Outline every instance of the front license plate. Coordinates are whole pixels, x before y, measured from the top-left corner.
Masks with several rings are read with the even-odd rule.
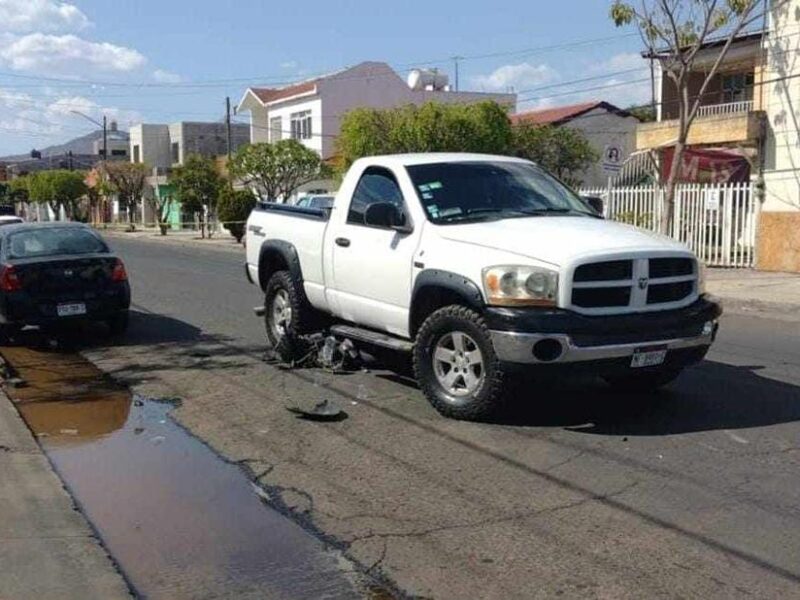
[[[636,349],[632,357],[631,364],[631,368],[640,368],[661,365],[665,361],[667,353],[667,347],[652,347],[650,348],[644,348]]]
[[[59,317],[64,317],[71,316],[82,315],[86,314],[86,307],[85,303],[69,303],[67,304],[61,304],[57,305],[57,313]]]

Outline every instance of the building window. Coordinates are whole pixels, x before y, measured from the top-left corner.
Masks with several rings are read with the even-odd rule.
[[[114,156],[126,156],[128,152],[124,149],[112,149],[111,151],[111,155]]]
[[[133,162],[135,163],[139,163],[140,161],[140,146],[138,145],[134,145],[133,148]]]
[[[312,122],[311,111],[309,110],[291,114],[291,139],[302,140],[310,139],[312,136]]]
[[[269,142],[275,142],[281,140],[283,136],[282,125],[282,117],[278,116],[270,119],[269,124]]]
[[[753,96],[754,75],[753,71],[748,73],[742,73],[722,75],[723,103],[731,103],[752,100]]]
[[[171,152],[172,164],[176,164],[180,162],[180,142],[173,142],[171,145]]]

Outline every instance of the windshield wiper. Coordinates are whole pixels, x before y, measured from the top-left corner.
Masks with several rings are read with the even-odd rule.
[[[530,208],[517,210],[516,212],[524,216],[541,216],[550,214],[555,215],[563,215],[567,214],[574,215],[597,217],[597,215],[587,212],[575,209],[562,207],[546,207],[537,209]]]

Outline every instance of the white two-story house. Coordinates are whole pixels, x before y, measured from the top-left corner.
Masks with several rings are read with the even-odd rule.
[[[407,84],[388,64],[381,62],[364,62],[353,67],[313,79],[280,88],[251,87],[247,89],[237,108],[237,113],[250,112],[251,142],[271,142],[292,137],[319,153],[323,159],[331,159],[335,150],[335,140],[340,130],[341,118],[350,110],[361,107],[389,108],[410,104],[420,104],[430,101],[453,103],[465,103],[491,100],[508,107],[510,114],[516,110],[516,94],[502,94],[452,91],[445,76],[441,75],[425,80],[426,73]]]

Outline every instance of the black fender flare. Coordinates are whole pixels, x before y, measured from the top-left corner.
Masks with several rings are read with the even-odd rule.
[[[303,276],[298,252],[294,245],[288,242],[281,240],[267,240],[262,245],[260,250],[258,267],[260,288],[264,289],[269,278],[276,271],[281,270],[280,265],[285,264],[291,275],[301,285],[303,281]]]
[[[412,337],[416,335],[416,331],[425,317],[419,314],[419,310],[425,310],[425,305],[419,301],[425,293],[434,290],[446,291],[449,296],[456,296],[468,306],[479,312],[483,311],[485,304],[480,287],[472,280],[459,274],[439,269],[426,269],[419,273],[415,280],[411,296],[411,301],[409,313],[409,331]]]

